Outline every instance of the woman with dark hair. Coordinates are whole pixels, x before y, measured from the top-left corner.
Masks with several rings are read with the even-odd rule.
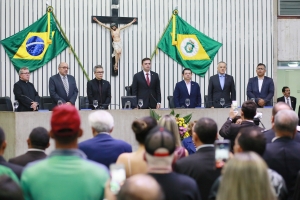
[[[147,173],[147,165],[144,159],[145,148],[144,145],[145,139],[148,135],[149,131],[157,125],[157,121],[154,118],[150,117],[143,117],[143,118],[133,121],[132,125],[132,129],[135,134],[136,139],[139,144],[137,151],[130,153],[122,153],[118,158],[116,163],[125,165],[126,175],[127,178],[131,176],[136,174]]]

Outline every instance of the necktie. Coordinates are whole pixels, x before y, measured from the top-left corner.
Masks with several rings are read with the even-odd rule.
[[[99,93],[100,95],[99,94],[100,100],[100,104],[102,104],[102,88],[101,81],[98,82],[99,88]]]
[[[147,85],[150,86],[150,84],[149,73],[146,73],[146,77]]]
[[[286,98],[286,101],[289,106],[290,106],[290,103],[289,98]]]
[[[68,97],[69,94],[69,88],[67,80],[67,76],[64,76],[63,79],[63,84],[67,94]]]
[[[220,76],[220,82],[222,90],[223,90],[224,86],[224,79],[225,77],[224,76]]]

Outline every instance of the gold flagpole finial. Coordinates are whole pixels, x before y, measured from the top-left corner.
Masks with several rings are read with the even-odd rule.
[[[48,6],[47,8],[47,12],[53,12],[53,7],[52,6]]]

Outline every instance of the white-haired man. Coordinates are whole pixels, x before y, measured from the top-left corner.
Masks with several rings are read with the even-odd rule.
[[[110,134],[112,133],[114,126],[114,121],[112,115],[106,111],[101,110],[91,113],[88,118],[90,126],[91,126],[94,138],[84,141],[79,144],[79,149],[83,151],[87,156],[88,159],[92,160],[105,165],[108,167],[111,163],[115,163],[119,155],[125,152],[132,152],[132,148],[130,144],[129,144],[124,141],[112,138]]]

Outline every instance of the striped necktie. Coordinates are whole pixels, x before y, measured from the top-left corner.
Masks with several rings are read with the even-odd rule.
[[[63,84],[67,94],[68,97],[69,94],[69,88],[67,80],[67,76],[64,76],[63,79]]]

